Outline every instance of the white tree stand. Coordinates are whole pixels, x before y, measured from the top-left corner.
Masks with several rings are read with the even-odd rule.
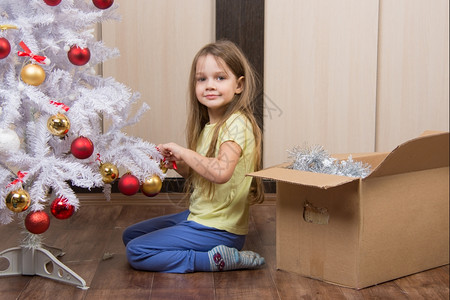
[[[36,275],[74,285],[81,289],[88,289],[84,280],[69,268],[58,260],[50,251],[40,247],[15,247],[7,249],[0,253],[0,258],[4,258],[9,261],[9,266],[4,270],[0,270],[0,276],[23,275]],[[46,246],[45,247],[57,253],[56,256],[61,256],[65,254],[59,249]]]

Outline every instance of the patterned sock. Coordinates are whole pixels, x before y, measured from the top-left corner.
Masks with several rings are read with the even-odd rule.
[[[228,247],[223,245],[219,245],[214,248],[208,252],[208,256],[210,261],[211,271],[222,271],[242,269],[254,269],[264,265],[265,261],[259,254],[252,251],[238,251],[237,249]]]

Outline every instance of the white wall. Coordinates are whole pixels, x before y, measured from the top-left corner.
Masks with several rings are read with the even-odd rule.
[[[350,151],[367,152],[374,150],[375,137],[377,54],[377,42],[378,0],[309,0],[305,1],[291,0],[266,0],[265,55],[265,92],[268,99],[279,107],[280,111],[278,115],[266,115],[264,122],[265,132],[264,164],[267,166],[282,162],[287,156],[286,150],[298,145],[321,145],[331,152],[346,152]]]

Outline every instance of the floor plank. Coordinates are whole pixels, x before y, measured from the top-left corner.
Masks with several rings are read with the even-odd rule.
[[[420,298],[427,299],[443,299],[449,296],[449,292],[448,287],[449,281],[444,279],[448,277],[448,270],[449,272],[448,265],[446,267],[438,268],[415,274],[395,280],[395,284],[400,288],[402,292],[410,298],[416,299]]]
[[[215,295],[213,277],[212,273],[204,272],[197,272],[199,273],[183,274],[154,273],[155,275],[152,290],[152,299],[214,299]]]
[[[34,277],[28,276],[11,276],[9,277],[0,277],[0,294],[2,300],[10,300],[17,299],[21,294],[27,287],[30,282]]]
[[[146,299],[150,298],[153,283],[154,273],[148,272],[138,272],[129,267],[126,259],[125,254],[115,254],[113,257],[99,262],[97,271],[93,279],[87,294],[89,299],[117,299],[118,295],[126,296],[130,299]]]

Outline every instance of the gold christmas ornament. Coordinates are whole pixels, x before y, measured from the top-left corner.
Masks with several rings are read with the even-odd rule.
[[[165,174],[167,173],[168,169],[165,165],[165,164],[162,160],[160,163],[160,167],[161,171]]]
[[[21,188],[21,189],[14,191],[10,192],[7,196],[5,200],[6,201],[6,205],[11,211],[16,212],[16,213],[25,211],[30,206],[31,202],[30,196],[29,196],[28,192],[27,192]]]
[[[104,183],[110,183],[114,182],[118,177],[119,179],[119,171],[117,167],[114,164],[110,163],[106,162],[108,163],[101,163],[99,169],[102,176],[102,179]]]
[[[29,64],[24,67],[23,68],[21,72],[21,77],[24,82],[30,85],[37,86],[43,83],[46,77],[46,76],[45,72],[41,66],[34,64]]]
[[[157,195],[160,191],[162,187],[162,182],[159,176],[155,175],[152,176],[147,178],[146,178],[142,184],[141,189],[142,193],[147,196],[152,197]]]
[[[54,115],[49,118],[47,122],[47,127],[51,134],[57,136],[62,137],[66,135],[70,128],[70,122],[68,118],[63,114],[58,113],[57,115]]]

